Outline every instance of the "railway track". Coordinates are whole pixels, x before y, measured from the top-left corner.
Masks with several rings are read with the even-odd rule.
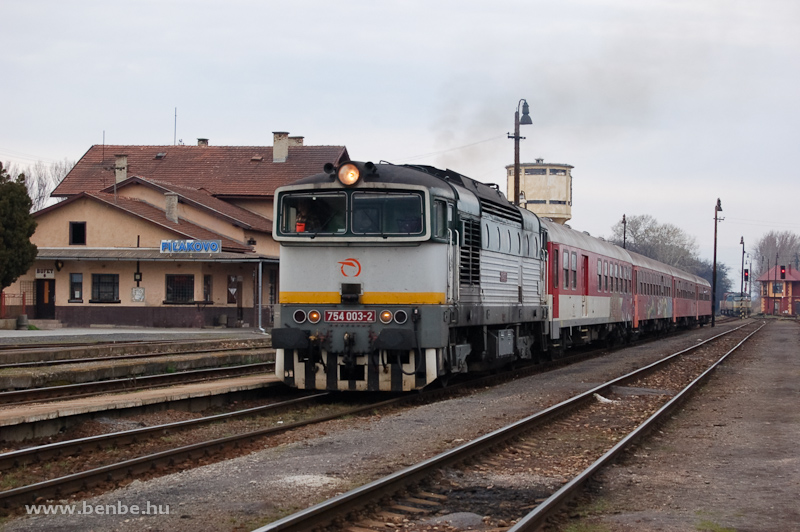
[[[223,455],[227,451],[245,448],[257,441],[286,431],[339,418],[373,412],[378,409],[395,407],[405,403],[432,401],[458,393],[465,388],[473,387],[480,388],[492,383],[510,378],[508,374],[501,374],[448,387],[371,403],[332,414],[297,422],[250,431],[237,435],[200,442],[104,465],[88,470],[15,487],[0,493],[0,507],[9,512],[23,504],[41,498],[45,499],[60,498],[101,485],[111,485],[157,471],[161,474],[176,470],[183,462]],[[149,437],[170,434],[188,427],[220,422],[228,418],[262,415],[275,406],[262,409],[255,409],[172,424],[168,424],[24,449],[0,455],[0,468],[6,476],[12,475],[14,471],[49,461],[70,456],[82,457],[92,449],[122,446],[140,441]],[[541,372],[566,363],[570,359],[562,359],[555,362],[518,370],[513,373],[524,375]],[[586,358],[585,353],[576,359]]]
[[[22,369],[71,364],[102,362],[114,362],[134,360],[144,360],[158,357],[239,351],[266,349],[265,346],[244,347],[239,345],[230,347],[204,347],[185,350],[164,350],[153,352],[125,354],[115,354],[111,352],[105,353],[98,356],[86,357],[74,357],[52,358],[58,356],[58,352],[54,352],[49,348],[40,353],[35,349],[15,350],[16,355],[24,354],[26,358],[41,357],[36,359],[23,362],[8,362],[0,363],[0,370],[9,369]],[[108,343],[105,347],[120,347],[119,343]],[[183,343],[173,342],[162,342],[166,344],[179,346]],[[139,346],[153,346],[150,344],[135,344]],[[4,360],[9,357],[3,357],[0,351],[0,360]],[[61,351],[62,356],[67,352]]]
[[[333,420],[400,406],[411,403],[429,402],[460,393],[465,389],[482,387],[514,378],[542,372],[584,359],[593,354],[581,354],[538,365],[519,368],[514,370],[452,384],[446,388],[437,388],[345,409],[333,414],[313,417],[302,421],[264,428],[228,437],[204,441],[102,466],[88,470],[48,479],[0,492],[0,508],[6,512],[39,498],[62,497],[103,484],[118,482],[148,474],[154,470],[168,471],[184,462],[223,453],[227,450],[243,447],[255,441],[296,429]],[[0,471],[7,476],[12,476],[14,472],[35,465],[72,456],[85,459],[88,453],[99,450],[136,444],[149,438],[168,436],[179,431],[240,418],[269,414],[293,407],[304,407],[329,397],[328,392],[275,404],[190,420],[31,447],[0,454]]]
[[[258,532],[307,531],[335,526],[347,530],[387,530],[401,526],[404,530],[428,530],[434,520],[423,520],[420,516],[467,510],[462,507],[476,504],[474,494],[495,489],[492,473],[500,470],[512,476],[515,471],[530,471],[537,461],[550,452],[558,457],[546,460],[564,469],[572,469],[571,478],[549,493],[528,492],[516,500],[501,492],[493,499],[498,506],[502,501],[507,518],[492,524],[516,532],[537,530],[580,490],[586,480],[664,420],[679,405],[706,380],[717,366],[760,329],[762,325],[741,339],[739,334],[733,342],[730,336],[742,330],[747,324],[716,336],[633,372],[603,384],[526,418],[383,478],[347,492],[258,529]],[[625,400],[629,393],[641,393],[646,398],[642,401]],[[724,355],[718,356],[718,350],[705,349],[711,343],[723,345]],[[664,386],[681,386],[673,392],[665,392]],[[567,440],[567,445],[554,445],[554,441]],[[630,409],[627,403],[644,403]],[[563,468],[563,463],[572,463],[572,468]],[[612,412],[616,406],[623,412]]]

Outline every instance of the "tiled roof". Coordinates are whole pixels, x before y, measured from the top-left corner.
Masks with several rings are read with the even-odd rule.
[[[246,229],[272,233],[272,221],[255,213],[216,198],[204,190],[181,186],[166,182],[134,176],[117,185],[117,190],[120,195],[124,195],[124,188],[128,185],[136,183],[164,192],[173,192],[181,196],[186,203],[192,204],[211,212],[215,215]],[[101,192],[113,193],[113,187],[108,187]]]
[[[791,265],[786,265],[786,274],[785,279],[781,279],[780,276],[779,265],[769,269],[766,273],[764,273],[756,280],[759,282],[771,282],[775,281],[782,282],[780,281],[789,282],[800,282],[800,271]]]
[[[161,253],[159,249],[145,248],[85,248],[81,246],[67,248],[37,247],[37,259],[42,260],[131,260],[154,261],[165,261],[174,262],[176,258],[175,254]],[[181,254],[179,260],[184,261],[194,261],[233,262],[237,263],[250,262],[265,262],[278,263],[278,257],[272,257],[253,253],[245,255],[240,253],[221,252],[217,253],[191,253]]]
[[[115,180],[116,154],[127,154],[127,176],[135,175],[197,189],[204,189],[214,196],[227,197],[268,197],[273,195],[276,188],[307,176],[320,173],[325,163],[336,163],[348,157],[344,146],[289,146],[287,161],[280,163],[273,163],[273,146],[161,146],[93,145],[53,192],[53,196],[68,196],[90,191],[99,191],[113,185]]]
[[[70,202],[86,197],[99,201],[174,232],[180,237],[197,240],[220,240],[223,251],[242,253],[248,253],[254,251],[251,247],[214,232],[181,219],[176,224],[167,219],[165,211],[139,200],[119,196],[115,199],[114,195],[100,192],[85,192],[72,197],[65,202],[61,202],[36,212],[34,216],[40,216],[46,213],[63,207]]]

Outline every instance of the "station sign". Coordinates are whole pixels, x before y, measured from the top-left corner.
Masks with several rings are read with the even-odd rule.
[[[55,269],[51,268],[36,268],[35,275],[35,279],[55,279]]]
[[[219,253],[221,250],[221,240],[161,240],[160,253]]]

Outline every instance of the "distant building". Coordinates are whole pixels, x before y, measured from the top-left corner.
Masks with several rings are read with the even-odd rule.
[[[770,269],[756,280],[760,283],[761,305],[761,313],[768,315],[793,316],[800,316],[800,272],[790,264],[786,266],[776,266]]]
[[[325,163],[337,163],[348,158],[345,146],[303,146],[303,138],[276,132],[271,146],[210,146],[207,139],[198,139],[198,146],[92,146],[51,195],[66,199],[34,214],[39,225],[32,239],[39,251],[33,268],[5,291],[10,294],[27,294],[27,313],[31,319],[53,319],[71,327],[104,324],[143,326],[196,327],[222,323],[232,326],[268,327],[279,288],[278,270],[279,246],[272,238],[273,201],[275,188],[321,171]]]
[[[574,167],[566,164],[546,163],[541,159],[537,159],[535,163],[520,163],[520,182],[521,198],[519,204],[541,217],[547,217],[558,223],[563,224],[571,219],[572,193],[572,178],[571,171]],[[514,187],[514,165],[508,165],[507,170],[507,197],[513,201]]]

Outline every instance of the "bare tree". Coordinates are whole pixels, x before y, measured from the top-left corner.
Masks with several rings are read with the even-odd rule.
[[[699,258],[699,250],[695,238],[673,224],[659,224],[656,219],[649,215],[636,215],[626,217],[627,229],[620,221],[612,227],[612,235],[608,240],[619,246],[623,246],[623,235],[627,249],[658,261],[694,274],[706,279],[709,283],[713,283],[713,262]],[[721,263],[717,263],[717,282],[716,293],[720,294],[729,291],[732,283],[729,277],[729,268]]]
[[[32,212],[38,211],[47,206],[51,199],[50,195],[54,189],[76,164],[76,163],[65,158],[62,162],[48,163],[40,161],[26,167],[22,167],[14,163],[7,163],[5,167],[9,175],[16,176],[22,175],[32,201]]]
[[[656,219],[649,215],[634,215],[627,218],[627,228],[625,236],[626,248],[640,254],[680,269],[689,270],[696,264],[698,249],[695,238],[673,224],[659,224]],[[622,246],[624,228],[622,222],[618,222],[612,229],[612,236],[610,240],[617,245]]]
[[[751,275],[756,279],[765,273],[771,268],[776,267],[776,254],[778,258],[778,264],[786,266],[792,264],[795,268],[800,269],[800,236],[790,231],[770,231],[761,237],[756,243],[751,252],[753,257],[752,268],[754,270]]]

